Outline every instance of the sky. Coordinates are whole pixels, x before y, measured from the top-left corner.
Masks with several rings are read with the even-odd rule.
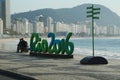
[[[80,5],[87,3],[98,4],[105,6],[120,16],[120,0],[11,0],[10,4],[11,6],[10,5],[11,9],[11,14],[22,12],[26,12],[27,11],[40,9],[49,8],[57,9],[62,8],[70,8]]]

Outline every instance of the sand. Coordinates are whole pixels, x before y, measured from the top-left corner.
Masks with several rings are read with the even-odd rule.
[[[37,57],[31,57],[30,58],[29,53],[24,53],[6,52],[0,52],[0,69],[9,70],[15,72],[24,74],[37,78],[39,80],[119,80],[120,78],[120,60],[117,60],[109,59],[109,64],[105,65],[84,65],[80,64],[80,60],[85,57],[84,56],[78,55],[74,55],[74,58],[72,59],[58,59]]]

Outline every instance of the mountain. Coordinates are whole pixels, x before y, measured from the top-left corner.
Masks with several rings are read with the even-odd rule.
[[[85,4],[71,8],[54,9],[47,8],[45,9],[41,9],[27,12],[26,12],[14,14],[12,14],[12,20],[18,18],[26,18],[30,20],[30,21],[35,20],[35,17],[41,15],[45,16],[44,17],[45,22],[46,22],[46,18],[48,17],[52,17],[54,20],[55,21],[63,22],[68,23],[77,23],[78,21],[80,22],[84,22],[84,21],[89,19],[87,18],[86,17],[87,14],[86,13],[86,10],[87,12],[86,7],[91,6],[91,4]],[[96,4],[95,3],[95,7],[100,8],[101,8],[100,13],[99,15],[96,15],[100,17],[100,19],[99,20],[95,20],[97,24],[98,25],[102,26],[113,25],[120,26],[120,17],[115,13],[109,9],[102,5]]]

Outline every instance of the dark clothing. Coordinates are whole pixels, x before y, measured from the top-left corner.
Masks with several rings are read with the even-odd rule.
[[[18,53],[20,49],[21,51],[22,52],[28,52],[28,45],[26,41],[24,40],[20,40],[20,42],[19,42],[17,47],[17,51]]]

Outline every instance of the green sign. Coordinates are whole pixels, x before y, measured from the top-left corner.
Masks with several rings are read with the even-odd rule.
[[[100,18],[95,16],[95,15],[100,14],[100,8],[94,8],[94,7],[93,3],[92,6],[88,7],[87,8],[88,11],[87,12],[88,16],[87,14],[88,19],[90,17],[92,17],[92,43],[93,55],[94,57],[94,19],[98,19]]]
[[[42,53],[57,54],[62,54],[71,55],[73,53],[74,49],[74,45],[71,41],[70,43],[69,40],[72,35],[72,33],[69,33],[66,38],[67,39],[60,39],[62,40],[56,39],[55,38],[55,34],[54,33],[50,33],[49,32],[48,37],[52,39],[51,40],[49,44],[48,45],[48,41],[45,39],[41,39],[38,34],[39,33],[33,33],[30,40],[30,48],[31,52],[40,53],[41,52]]]

